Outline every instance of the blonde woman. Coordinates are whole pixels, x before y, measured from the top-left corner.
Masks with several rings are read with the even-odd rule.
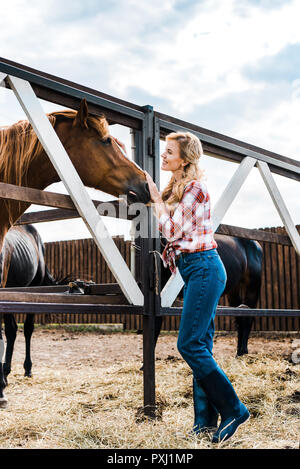
[[[149,174],[146,175],[152,200],[154,202],[156,214],[159,219],[159,229],[168,242],[162,256],[164,263],[169,266],[172,273],[178,268],[184,281],[184,300],[177,345],[180,353],[193,371],[194,422],[193,430],[196,434],[209,430],[214,431],[212,441],[217,442],[229,439],[240,425],[248,419],[250,415],[247,408],[239,399],[230,381],[214,359],[212,354],[214,330],[214,319],[218,301],[224,290],[227,278],[225,269],[216,249],[217,244],[213,236],[210,208],[210,197],[203,179],[203,173],[198,166],[199,160],[203,152],[200,140],[194,134],[188,133],[170,133],[166,139],[166,148],[161,156],[162,164],[161,169],[172,173],[171,180],[161,195]],[[219,414],[222,421],[217,429],[217,422]]]

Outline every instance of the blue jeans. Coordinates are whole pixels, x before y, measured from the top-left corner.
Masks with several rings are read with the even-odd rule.
[[[219,299],[225,288],[227,277],[223,263],[216,249],[192,253],[182,253],[177,262],[177,266],[184,281],[184,301],[178,337],[177,346],[180,353],[191,368],[195,379],[202,379],[213,371],[218,368],[218,366],[212,354],[214,330],[214,319]]]

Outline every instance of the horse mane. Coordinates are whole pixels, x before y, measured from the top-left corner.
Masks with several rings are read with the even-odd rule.
[[[38,139],[36,134],[28,120],[22,120],[10,126],[6,126],[0,127],[0,182],[22,186],[27,186],[27,175],[30,164],[43,152],[43,148]],[[96,131],[101,139],[107,138],[109,134],[109,127],[107,122],[105,116],[95,116],[89,115],[87,119],[87,125]],[[75,119],[78,111],[68,110],[58,111],[46,114],[52,126],[55,127],[56,122],[59,121],[72,119],[75,124]],[[12,211],[12,208],[17,202],[5,200],[10,219]]]
[[[26,185],[28,168],[31,162],[42,153],[43,148],[36,135],[29,121],[22,120],[12,125],[0,128],[0,178],[1,182],[19,185]],[[103,140],[109,135],[109,126],[104,116],[93,116],[89,115],[87,121],[87,125],[95,130]],[[57,111],[47,114],[47,116],[53,128],[58,120],[74,119],[77,115],[77,111],[67,110],[62,111]]]
[[[19,185],[26,185],[26,177],[28,170],[29,164],[41,153],[43,149],[30,123],[26,120],[22,120],[10,126],[0,129],[0,176],[1,182]],[[54,127],[55,121],[55,116],[48,116],[50,122]]]

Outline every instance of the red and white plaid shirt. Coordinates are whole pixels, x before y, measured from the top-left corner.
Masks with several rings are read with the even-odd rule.
[[[183,252],[196,252],[209,250],[217,248],[217,244],[213,236],[213,231],[211,218],[210,197],[205,184],[201,181],[193,180],[186,186],[181,200],[175,210],[171,217],[164,213],[159,220],[159,230],[167,240],[168,242],[162,254],[162,259],[166,268],[168,265],[172,273],[176,273],[175,257]]]

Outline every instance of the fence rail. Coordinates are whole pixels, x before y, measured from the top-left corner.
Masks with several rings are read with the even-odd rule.
[[[265,309],[300,309],[300,259],[292,246],[260,241],[264,253],[263,258],[262,282],[260,295],[257,308]],[[93,239],[81,239],[79,240],[52,242],[45,244],[45,252],[46,262],[51,272],[58,278],[69,276],[75,279],[91,280],[97,283],[115,283],[115,279],[106,264]],[[101,323],[123,323],[126,330],[137,330],[142,329],[143,316],[138,314],[113,314],[108,312],[99,314],[92,313],[76,314],[56,314],[42,315],[36,314],[36,322],[42,324],[46,322],[63,323],[84,323],[88,324]],[[253,330],[260,331],[300,331],[300,317],[255,317]],[[230,316],[217,316],[215,321],[216,330],[235,331],[235,318]],[[113,238],[130,268],[130,255],[131,243],[120,237]],[[180,316],[166,316],[163,320],[163,330],[179,330]],[[286,237],[286,231],[283,227],[263,228],[263,230]],[[220,306],[229,306],[227,298],[222,296],[219,303]],[[17,322],[24,322],[24,314],[17,314]],[[300,232],[300,224],[296,227]]]

